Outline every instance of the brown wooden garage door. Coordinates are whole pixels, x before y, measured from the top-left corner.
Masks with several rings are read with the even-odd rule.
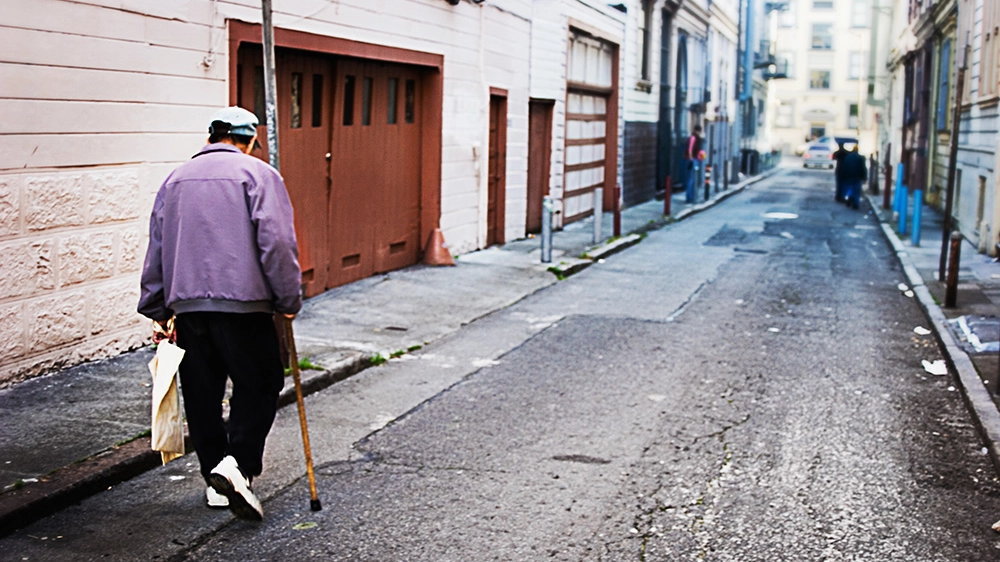
[[[277,76],[281,168],[294,208],[306,296],[381,272],[393,270],[415,263],[419,256],[421,161],[421,71],[410,66],[309,54],[297,51],[278,51]],[[246,44],[240,48],[237,97],[241,106],[253,109],[264,122],[263,80],[260,47]],[[257,157],[267,160],[266,148],[254,152]],[[267,129],[262,125],[257,131],[263,143]]]
[[[340,60],[337,65],[337,91],[335,97],[331,171],[333,184],[330,213],[330,234],[329,277],[334,286],[415,263],[419,253],[421,156],[420,152],[421,100],[420,76],[417,70],[404,66],[357,60]]]

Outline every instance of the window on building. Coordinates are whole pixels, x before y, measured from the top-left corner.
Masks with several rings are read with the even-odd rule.
[[[852,129],[859,129],[859,104],[855,103],[850,103],[848,107],[848,111],[847,128]]]
[[[779,26],[784,27],[796,27],[796,0],[790,0],[786,9],[780,12],[778,19]]]
[[[942,131],[947,129],[949,125],[948,109],[951,85],[950,78],[951,66],[951,38],[947,38],[943,43],[940,51],[939,60],[939,72],[937,114],[937,129]]]
[[[815,50],[831,50],[833,47],[833,24],[829,23],[814,23],[812,26],[812,34],[811,47]]]
[[[788,51],[781,51],[776,54],[777,71],[785,73],[787,78],[793,78],[795,75],[795,67],[794,63],[795,61],[794,52]]]
[[[852,51],[849,53],[849,57],[848,80],[858,80],[863,77],[864,71],[865,53],[860,51]]]
[[[781,101],[776,109],[775,120],[775,127],[780,128],[790,128],[794,127],[794,101]]]
[[[834,6],[833,0],[813,0],[812,4],[813,10],[833,10]]]
[[[642,0],[638,6],[638,24],[639,28],[637,34],[639,63],[640,71],[640,80],[646,81],[650,81],[651,51],[651,46],[650,35],[652,27],[653,9],[653,0]]]
[[[992,1],[983,3],[982,33],[980,37],[980,53],[981,58],[979,84],[980,91],[979,100],[997,97],[998,93],[998,82],[1000,82],[1000,74],[997,67],[1000,62],[1000,41],[998,37],[1000,33],[1000,2]]]
[[[810,70],[810,89],[829,89],[831,81],[831,71],[827,70]]]
[[[870,26],[871,10],[870,0],[852,0],[851,23],[851,27],[866,28]]]

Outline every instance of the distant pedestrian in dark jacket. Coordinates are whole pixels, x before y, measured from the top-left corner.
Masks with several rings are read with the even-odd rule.
[[[835,166],[835,199],[839,202],[845,202],[846,200],[842,175],[842,170],[841,165],[845,156],[849,153],[846,149],[844,143],[838,143],[838,149],[834,152],[833,157],[836,163]]]
[[[851,151],[845,155],[840,166],[842,180],[844,188],[844,196],[848,205],[854,209],[858,209],[860,205],[860,196],[863,183],[867,177],[867,167],[865,158],[858,153],[858,147],[855,145]]]
[[[289,322],[301,308],[301,279],[291,203],[281,176],[271,165],[249,155],[256,141],[257,116],[237,106],[220,110],[211,118],[209,144],[169,175],[157,192],[150,221],[149,244],[141,279],[141,293],[138,311],[158,324],[161,332],[170,333],[169,320],[175,316],[176,342],[186,352],[179,369],[186,416],[191,440],[207,483],[206,498],[211,507],[228,506],[239,519],[260,520],[264,511],[250,488],[251,479],[261,473],[264,444],[276,415],[277,399],[285,381],[273,314],[279,313]],[[223,424],[222,407],[228,377],[233,382],[229,421]]]

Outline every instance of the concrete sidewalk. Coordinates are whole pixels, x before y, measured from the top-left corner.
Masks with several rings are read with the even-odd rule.
[[[926,205],[922,206],[921,228],[915,239],[913,230],[914,200],[910,197],[906,223],[901,233],[898,218],[891,209],[882,209],[882,195],[866,194],[872,208],[881,221],[882,228],[894,249],[906,275],[908,288],[921,304],[944,351],[950,369],[959,385],[995,467],[1000,471],[1000,401],[997,396],[1000,385],[1000,358],[996,350],[1000,337],[1000,262],[978,251],[968,240],[963,239],[961,245],[956,307],[944,308],[946,285],[938,279],[942,247],[943,213]]]
[[[683,193],[674,193],[671,217],[664,217],[662,199],[631,207],[622,212],[622,238],[610,240],[613,216],[604,213],[602,244],[593,244],[593,220],[577,222],[554,234],[552,264],[540,264],[540,239],[529,238],[461,256],[455,268],[438,268],[419,265],[352,283],[306,301],[294,324],[299,358],[307,358],[320,369],[303,371],[303,387],[307,394],[323,389],[380,361],[431,345],[477,319],[504,308],[549,285],[639,241],[643,232],[686,218],[716,204],[777,171],[773,170],[713,194],[710,200],[692,204],[684,203]],[[159,454],[149,450],[150,377],[147,365],[154,352],[148,347],[110,359],[81,365],[34,379],[0,390],[0,409],[3,413],[0,437],[0,537],[160,464]],[[284,406],[295,401],[290,377],[279,401]]]

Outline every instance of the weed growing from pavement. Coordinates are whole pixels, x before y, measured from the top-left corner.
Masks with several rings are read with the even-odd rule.
[[[373,366],[378,366],[384,364],[388,359],[380,354],[381,353],[377,353],[369,358],[370,364]]]
[[[405,354],[406,354],[406,350],[401,349],[395,351],[390,354],[390,359],[395,359],[400,357]]]
[[[300,370],[325,370],[322,366],[312,363],[311,358],[307,356],[299,360],[299,366]]]
[[[416,345],[412,345],[407,348],[407,352],[413,352],[422,349],[423,346],[419,344],[414,344]]]
[[[546,270],[554,274],[559,281],[565,280],[567,277],[558,266],[551,266]]]
[[[136,435],[118,442],[113,445],[115,447],[119,447],[127,444],[135,440],[151,436],[151,428],[146,430]]]

